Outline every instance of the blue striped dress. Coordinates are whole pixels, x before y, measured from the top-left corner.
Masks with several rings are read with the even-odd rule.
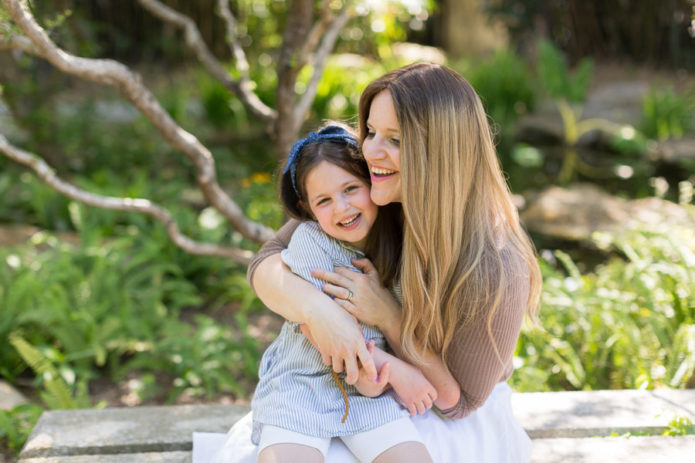
[[[258,444],[263,424],[268,424],[315,437],[326,438],[350,435],[369,430],[409,415],[388,392],[374,398],[363,397],[353,386],[343,383],[349,398],[349,412],[345,423],[340,423],[346,409],[342,394],[334,380],[329,367],[323,364],[321,356],[300,331],[298,323],[285,322],[278,336],[264,353],[259,366],[259,380],[252,402],[253,425],[252,442]],[[316,222],[303,222],[295,231],[287,248],[282,253],[282,259],[294,272],[320,289],[323,282],[311,276],[310,270],[321,268],[333,271],[333,267],[344,267],[357,270],[351,263],[351,258],[364,257],[361,252],[325,234]],[[379,347],[385,347],[384,335],[376,328],[362,324],[363,332],[366,340],[374,339]]]

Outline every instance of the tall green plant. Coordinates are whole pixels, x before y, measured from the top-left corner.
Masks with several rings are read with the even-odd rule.
[[[560,267],[541,262],[544,279],[540,330],[524,330],[517,354],[517,363],[523,364],[515,381],[521,390],[568,389],[603,389],[671,387],[686,387],[695,371],[695,231],[690,227],[661,224],[643,224],[638,228],[621,233],[601,233],[594,235],[597,245],[618,250],[622,256],[614,257],[591,272],[582,274],[568,255],[559,251],[553,253]],[[695,219],[693,207],[687,205],[686,210]]]
[[[662,89],[652,88],[643,99],[643,114],[642,131],[650,138],[661,140],[682,138],[684,134],[691,130],[695,113],[695,92],[686,92],[676,93],[672,87],[667,87]]]
[[[41,392],[41,398],[50,408],[57,409],[67,409],[84,408],[89,406],[89,400],[84,387],[81,391],[72,391],[58,370],[47,357],[38,349],[31,345],[20,334],[14,333],[8,338],[10,342],[22,358],[30,367],[42,381],[45,390]]]
[[[593,61],[588,58],[582,59],[572,71],[568,65],[564,55],[553,43],[546,39],[542,39],[538,44],[539,58],[537,66],[538,75],[545,91],[553,100],[559,112],[563,125],[563,142],[565,149],[561,167],[557,176],[557,182],[561,184],[569,183],[579,172],[589,177],[600,177],[606,175],[603,171],[592,167],[583,161],[579,156],[576,145],[581,137],[590,131],[601,130],[612,134],[614,138],[621,140],[626,139],[631,140],[638,136],[634,128],[598,118],[582,119],[582,105],[586,99],[593,75]]]

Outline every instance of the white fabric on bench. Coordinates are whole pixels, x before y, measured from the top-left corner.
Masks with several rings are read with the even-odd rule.
[[[510,387],[505,383],[499,383],[485,404],[465,419],[451,421],[442,419],[432,412],[413,418],[433,458],[435,463],[457,463],[464,461],[495,463],[521,463],[530,461],[531,443],[529,437],[513,416],[510,399],[512,392]],[[234,425],[226,435],[193,433],[193,456],[192,463],[256,463],[256,447],[250,441],[252,422],[250,412]],[[334,439],[327,456],[327,463],[356,463],[356,459],[338,439]]]

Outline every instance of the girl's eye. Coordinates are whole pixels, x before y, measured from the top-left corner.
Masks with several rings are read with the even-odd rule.
[[[398,138],[391,138],[390,141],[393,145],[398,146],[400,146],[400,139]]]
[[[347,193],[351,192],[359,188],[357,185],[349,185],[351,186],[347,186],[344,191]]]
[[[375,132],[371,130],[368,130],[366,136],[366,138],[373,138],[375,136]]]
[[[328,203],[328,198],[324,198],[320,200],[316,203],[316,206],[320,206]]]

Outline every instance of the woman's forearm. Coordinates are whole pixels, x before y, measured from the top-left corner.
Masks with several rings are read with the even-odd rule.
[[[264,259],[257,267],[253,275],[253,287],[260,300],[271,310],[289,321],[303,323],[307,323],[310,318],[311,307],[319,307],[323,303],[332,303],[330,297],[319,291],[310,283],[292,272],[282,261],[280,254],[274,254]]]
[[[362,362],[362,367],[374,378],[377,374],[373,360],[366,348],[361,328],[353,316],[346,312],[327,295],[316,288],[310,283],[292,272],[282,261],[280,254],[274,254],[265,258],[256,268],[252,278],[253,286],[257,295],[269,309],[290,321],[302,323],[307,325],[325,364],[331,365],[336,372],[346,371],[346,383],[353,384],[358,378],[359,369],[358,360]]]

